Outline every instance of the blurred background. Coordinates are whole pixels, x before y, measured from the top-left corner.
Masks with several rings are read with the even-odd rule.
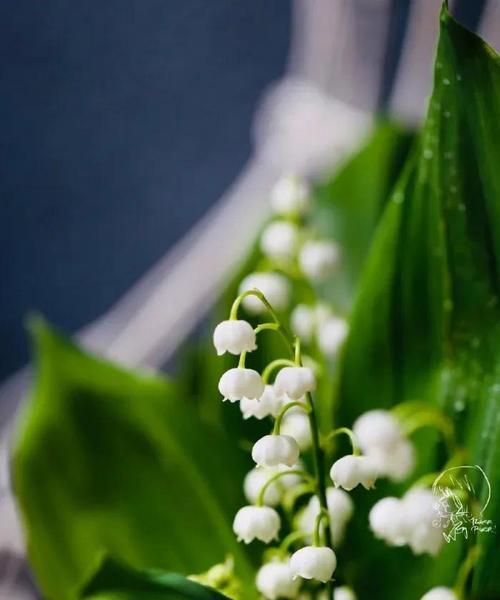
[[[79,335],[84,344],[123,363],[156,368],[164,365],[210,306],[224,278],[234,268],[267,213],[267,192],[281,172],[292,170],[310,177],[320,177],[358,145],[377,116],[387,116],[412,124],[421,118],[432,77],[431,67],[438,22],[440,0],[327,0],[265,1],[137,0],[93,2],[5,0],[0,5],[1,232],[0,365],[0,422],[4,448],[7,428],[26,386],[28,349],[22,320],[28,311],[39,311],[60,328]],[[455,16],[498,48],[500,37],[500,0],[456,0],[450,3]],[[22,563],[12,556],[22,552],[10,505],[4,452],[0,517],[0,560],[5,578]]]

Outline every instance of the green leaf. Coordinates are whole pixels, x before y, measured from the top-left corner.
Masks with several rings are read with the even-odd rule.
[[[350,336],[345,350],[339,395],[343,402],[338,412],[340,424],[350,425],[359,413],[377,406],[390,406],[406,400],[420,400],[441,406],[455,422],[461,444],[467,449],[466,464],[482,466],[493,488],[493,497],[483,517],[500,524],[500,436],[499,432],[500,362],[500,313],[499,309],[500,219],[500,66],[499,57],[485,43],[455,22],[443,7],[433,92],[421,138],[386,208],[363,275],[352,318]],[[473,579],[474,598],[495,598],[500,596],[500,584],[494,566],[500,563],[497,540],[490,532],[449,544],[436,560],[412,557],[405,551],[385,548],[379,541],[356,538],[362,527],[366,527],[367,502],[361,501],[357,524],[348,549],[349,556],[358,563],[354,575],[360,583],[370,579],[374,598],[416,598],[433,585],[451,585],[466,548],[476,541],[483,548]],[[416,436],[421,455],[420,472],[434,470],[442,465],[444,454],[434,432],[423,432]],[[487,489],[485,482],[477,480],[478,500],[484,505]],[[394,493],[395,489],[382,483],[378,494]]]
[[[70,598],[72,590],[81,582],[98,555],[108,552],[136,568],[159,568],[188,573],[204,571],[230,553],[234,556],[238,575],[251,587],[253,572],[242,546],[237,543],[231,528],[232,517],[243,501],[240,485],[246,457],[232,440],[203,424],[173,384],[155,375],[133,373],[86,354],[38,319],[32,326],[38,360],[35,392],[21,419],[21,430],[14,450],[13,465],[14,485],[26,529],[30,563],[46,597],[55,600]]]
[[[89,582],[84,587],[79,597],[83,600],[223,600],[227,597],[213,589],[194,582],[179,574],[151,570],[145,571],[134,570],[111,558],[105,558]]]

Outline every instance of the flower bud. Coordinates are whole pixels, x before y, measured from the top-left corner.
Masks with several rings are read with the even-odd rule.
[[[281,424],[280,431],[282,434],[290,436],[295,439],[301,451],[307,450],[312,445],[312,438],[310,425],[308,416],[299,408],[295,413],[292,408],[285,414]]]
[[[331,531],[335,548],[341,542],[344,534],[345,526],[352,516],[354,508],[353,503],[349,495],[344,490],[331,487],[326,488],[327,504],[330,521]],[[298,521],[298,529],[312,534],[315,525],[316,519],[320,511],[320,504],[317,496],[312,496],[300,515]]]
[[[272,476],[280,472],[290,470],[290,467],[282,466],[277,467],[256,467],[247,473],[244,482],[244,492],[247,499],[251,504],[256,502],[264,485]],[[268,485],[264,494],[263,500],[265,505],[272,506],[277,506],[286,490],[299,484],[301,480],[301,476],[293,473],[289,475],[283,475]]]
[[[341,487],[348,491],[353,490],[359,483],[366,489],[373,488],[377,475],[377,471],[373,462],[369,457],[363,456],[359,456],[347,455],[336,461],[331,468],[330,472],[330,476],[336,487]]]
[[[223,374],[219,382],[218,389],[224,398],[232,402],[238,401],[245,397],[252,399],[260,398],[264,392],[265,386],[259,373],[255,370],[237,367],[230,369]]]
[[[296,597],[301,583],[298,579],[294,580],[288,561],[282,562],[276,560],[263,565],[259,570],[256,577],[256,586],[259,592],[266,598],[270,600],[275,600],[282,598],[292,599]]]
[[[292,437],[285,435],[271,435],[267,435],[257,441],[254,445],[252,451],[252,457],[258,466],[271,466],[285,465],[290,467],[296,465],[299,458],[300,451],[297,443]]]
[[[250,399],[245,397],[240,400],[240,408],[244,419],[254,417],[260,420],[269,415],[276,417],[279,413],[283,405],[283,400],[275,395],[273,386],[266,384],[263,395],[258,399]]]
[[[262,292],[273,308],[279,311],[285,309],[288,304],[291,291],[290,286],[287,280],[284,276],[274,272],[255,272],[244,278],[240,285],[239,290],[240,294],[248,290],[256,289]],[[253,314],[261,314],[267,310],[265,306],[260,299],[251,295],[244,298],[242,303],[246,310]]]
[[[290,319],[291,327],[294,333],[303,341],[307,343],[310,342],[314,334],[316,323],[316,315],[313,307],[303,304],[298,304],[291,313]]]
[[[422,596],[421,600],[459,600],[458,595],[450,588],[442,586],[438,586],[430,590]]]
[[[323,353],[328,356],[333,356],[337,355],[346,338],[348,331],[348,326],[345,320],[337,317],[330,317],[318,328],[318,345]]]
[[[330,580],[336,567],[337,563],[335,553],[330,548],[326,547],[306,546],[295,552],[290,559],[290,567],[294,577],[301,577],[305,579],[316,579],[324,583]]]
[[[348,586],[341,586],[334,589],[333,596],[333,600],[356,600],[356,596],[353,590]]]
[[[276,221],[269,224],[264,230],[261,236],[260,243],[260,247],[264,255],[277,260],[290,259],[295,255],[298,241],[298,231],[297,226],[289,222],[283,221]]]
[[[442,530],[439,526],[439,510],[438,500],[432,490],[424,488],[412,488],[403,496],[402,501],[406,516],[407,538],[407,543],[416,555],[425,554],[436,555],[440,550],[444,540]]]
[[[319,281],[323,280],[331,274],[337,266],[340,258],[340,253],[337,245],[332,242],[315,240],[312,240],[305,243],[302,247],[299,254],[299,264],[302,271],[307,277],[315,281]]]
[[[386,497],[377,502],[372,508],[369,514],[369,525],[376,537],[385,541],[391,545],[398,546],[403,546],[406,542],[406,535],[407,531],[406,524],[406,516],[403,504],[398,498],[390,497]]]
[[[280,370],[275,378],[274,389],[276,396],[281,397],[286,395],[292,400],[299,400],[307,393],[315,390],[316,386],[316,381],[313,371],[308,367],[285,367]]]
[[[213,338],[213,342],[218,355],[222,355],[226,352],[236,355],[246,352],[251,352],[257,348],[256,341],[256,335],[252,327],[247,321],[241,320],[226,320],[218,324],[214,331]]]
[[[309,207],[310,203],[310,192],[307,183],[301,178],[297,176],[289,174],[284,176],[276,182],[271,192],[271,205],[273,209],[277,214],[286,215],[296,214],[300,215],[305,213]]]
[[[238,538],[238,541],[243,541],[247,544],[256,539],[268,543],[272,540],[277,538],[280,525],[280,518],[277,512],[273,509],[267,506],[245,506],[238,511],[234,519],[233,525],[233,529]]]

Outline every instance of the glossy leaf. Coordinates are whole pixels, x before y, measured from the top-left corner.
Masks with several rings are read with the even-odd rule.
[[[194,582],[179,574],[157,571],[140,571],[134,570],[111,558],[106,558],[102,563],[78,596],[82,600],[223,600],[227,597],[213,589]]]
[[[455,22],[443,7],[433,92],[421,139],[393,194],[378,230],[361,282],[351,324],[352,332],[346,347],[339,392],[342,403],[337,415],[342,424],[350,424],[359,413],[376,406],[389,406],[403,401],[419,400],[442,406],[454,420],[461,444],[468,449],[466,464],[482,466],[493,488],[493,497],[483,516],[500,524],[500,438],[499,434],[500,348],[499,276],[500,252],[500,172],[500,64],[498,56],[486,44]],[[361,540],[356,536],[366,524],[367,502],[361,501],[357,524],[348,549],[350,557],[358,563],[353,576],[361,583],[370,580],[374,590],[372,598],[417,598],[433,585],[452,585],[466,548],[476,542],[483,548],[474,574],[473,589],[475,598],[499,598],[500,588],[494,565],[500,563],[497,538],[489,532],[450,543],[436,560],[412,557],[406,550],[389,549],[376,540]],[[415,439],[419,443],[422,471],[440,469],[445,455],[433,432],[420,433]],[[478,500],[484,505],[488,487],[480,480],[476,481]],[[378,488],[382,496],[395,491],[383,483]]]
[[[57,600],[69,598],[100,553],[108,552],[136,568],[159,568],[188,573],[204,571],[230,553],[234,556],[238,574],[250,585],[253,575],[242,546],[237,543],[231,528],[233,515],[242,502],[240,486],[233,483],[241,479],[243,454],[220,430],[217,435],[199,420],[194,410],[187,405],[172,384],[158,376],[129,372],[84,353],[38,319],[32,327],[36,343],[38,363],[35,392],[22,417],[22,427],[14,452],[14,478],[15,490],[26,526],[29,560],[46,598]]]

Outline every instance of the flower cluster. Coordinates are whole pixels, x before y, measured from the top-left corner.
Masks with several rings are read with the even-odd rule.
[[[261,234],[260,247],[265,259],[261,267],[242,281],[228,319],[218,324],[213,335],[213,342],[218,355],[228,353],[239,357],[238,365],[226,371],[220,378],[219,390],[224,400],[239,404],[243,419],[272,420],[272,430],[253,444],[251,455],[255,465],[245,476],[244,493],[249,504],[240,508],[234,518],[233,529],[238,539],[247,544],[257,540],[268,544],[281,538],[283,510],[292,529],[277,547],[265,552],[266,559],[256,575],[256,587],[266,599],[297,598],[308,580],[315,581],[313,589],[319,599],[318,582],[327,585],[327,600],[355,600],[354,590],[344,585],[332,588],[331,579],[337,567],[337,551],[345,535],[347,525],[354,512],[354,504],[348,492],[359,486],[368,490],[373,488],[378,478],[385,477],[400,483],[411,475],[416,461],[415,447],[408,436],[418,427],[431,424],[443,428],[449,442],[450,430],[439,414],[431,415],[427,407],[420,413],[404,403],[396,410],[370,410],[357,418],[351,430],[343,426],[321,437],[318,427],[314,395],[322,369],[301,355],[301,342],[308,343],[319,361],[337,356],[348,333],[348,324],[319,299],[314,284],[322,281],[338,267],[340,254],[337,244],[317,238],[303,220],[311,202],[308,187],[301,179],[290,176],[278,181],[270,200],[276,216]],[[375,536],[394,546],[408,545],[415,554],[437,554],[443,542],[442,530],[434,526],[436,518],[434,497],[430,489],[415,485],[401,498],[384,498],[374,505],[369,516],[369,525]],[[245,367],[246,355],[257,350],[259,333],[266,330],[280,334],[287,346],[291,358],[278,357],[260,371]],[[278,315],[289,309],[293,289],[292,280],[298,277],[308,288],[308,297],[317,299],[309,304],[300,304],[289,312],[292,335]],[[353,453],[342,456],[330,465],[325,464],[330,440],[341,434],[349,436]],[[455,600],[454,591],[440,587],[429,591],[421,600]],[[271,319],[255,326],[237,316],[241,305],[251,317],[268,313]],[[312,474],[305,468],[312,463],[315,467]],[[327,472],[333,485],[328,486]]]

